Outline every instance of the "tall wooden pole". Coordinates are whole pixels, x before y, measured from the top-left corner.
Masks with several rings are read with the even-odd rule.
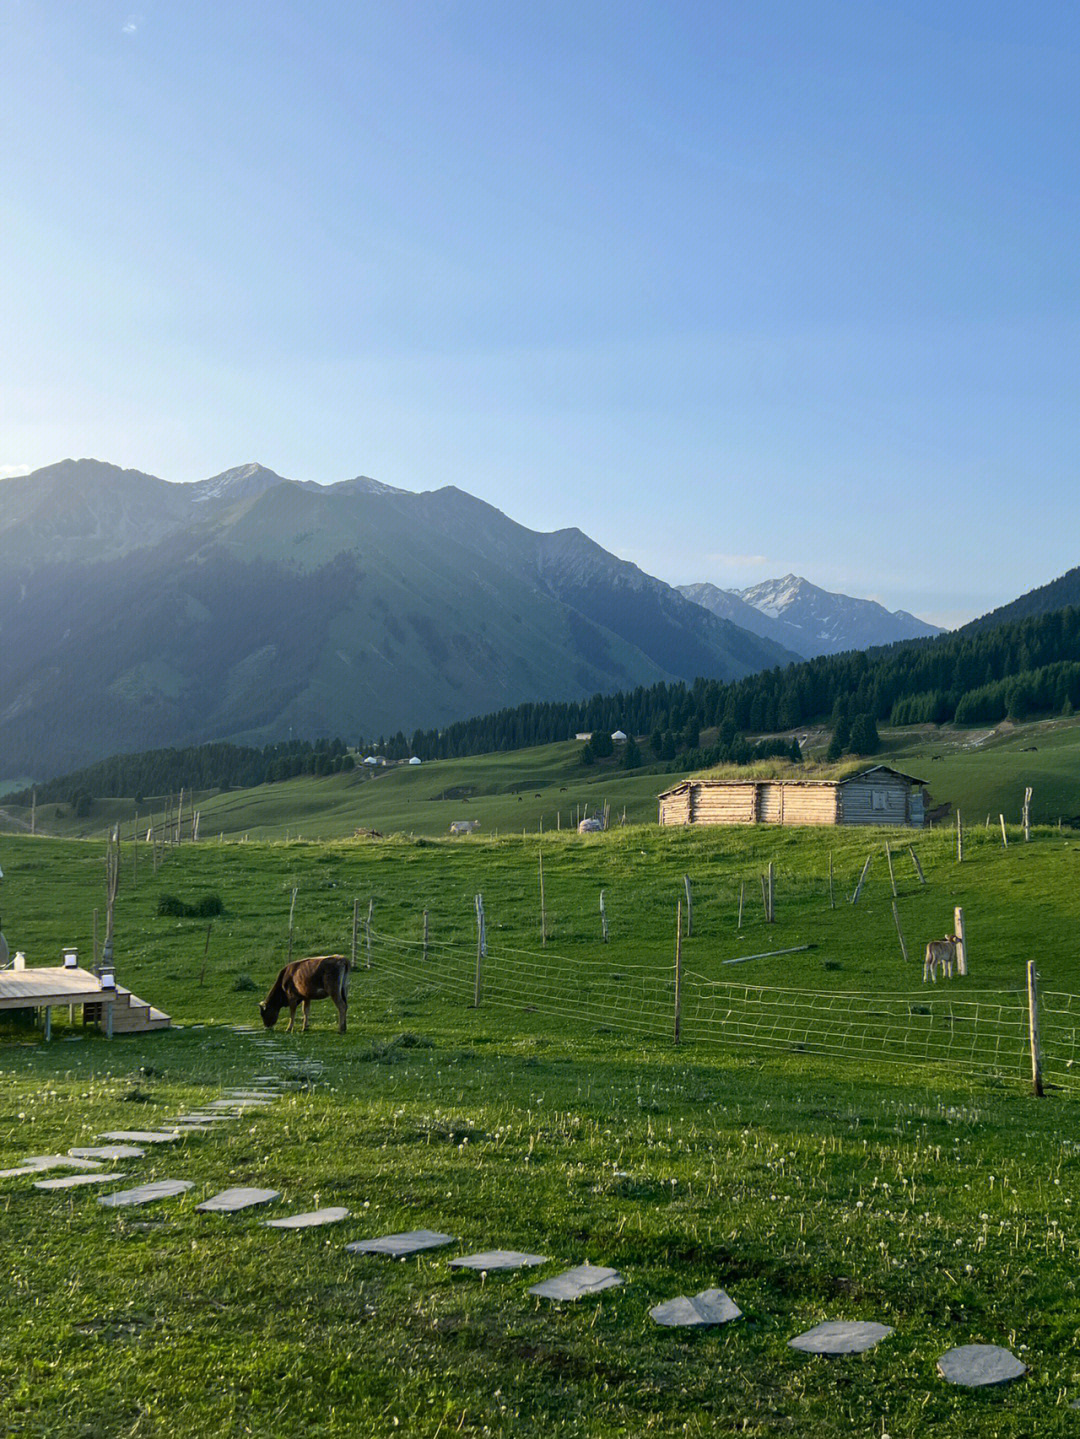
[[[688,875],[684,875],[684,885],[686,896],[686,933],[687,937],[692,937],[692,926],[693,920],[691,883]]]
[[[957,856],[958,863],[963,861],[963,836],[961,810],[957,809],[956,816]]]
[[[288,955],[287,962],[291,962],[292,957],[293,941],[294,913],[297,894],[297,890],[294,886],[292,890],[288,924]]]
[[[885,848],[893,898],[896,899],[898,896],[890,846],[886,841]]]
[[[359,899],[354,896],[352,923],[351,948],[351,964],[355,969],[356,963],[358,926],[359,918]]]
[[[830,851],[829,858],[829,872],[828,876],[829,888],[829,897],[830,909],[835,909],[834,888],[833,859],[833,855]]]
[[[1030,786],[1025,788],[1025,792],[1022,815],[1025,842],[1030,842],[1030,804],[1032,793],[1032,789]]]
[[[1008,842],[1006,828],[1003,814],[999,814],[999,818],[1003,842],[1003,847],[1008,848]]]
[[[954,908],[954,928],[953,932],[956,937],[956,948],[957,968],[959,976],[966,976],[968,972],[967,963],[965,925],[963,908],[958,906]]]
[[[426,907],[423,912],[423,958],[426,963],[428,957],[429,943],[429,914]]]
[[[1031,1059],[1033,1091],[1036,1097],[1043,1097],[1044,1092],[1041,1065],[1038,1019],[1038,997],[1036,968],[1035,961],[1029,961],[1027,965],[1027,983],[1029,1022],[1029,1035]]]
[[[369,905],[365,928],[366,956],[366,966],[369,970],[372,966],[372,938],[373,896],[369,900]]]
[[[674,1042],[677,1046],[681,1041],[681,1005],[682,971],[681,955],[682,939],[682,906],[680,900],[677,909],[677,919],[674,970]]]
[[[544,884],[543,865],[542,850],[539,855],[539,890],[541,917],[541,936],[542,946],[546,944],[546,914]]]

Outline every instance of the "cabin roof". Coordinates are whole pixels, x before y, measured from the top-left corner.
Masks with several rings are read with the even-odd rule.
[[[670,789],[659,793],[658,799],[667,798],[687,791],[694,786],[717,788],[756,786],[768,784],[778,784],[786,787],[813,788],[837,788],[876,774],[888,774],[914,785],[926,786],[927,781],[916,778],[887,765],[875,765],[838,779],[797,779],[786,780],[750,777],[740,780],[686,779]]]

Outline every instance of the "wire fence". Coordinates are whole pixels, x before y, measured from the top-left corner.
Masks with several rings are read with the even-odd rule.
[[[678,994],[681,1041],[686,1044],[769,1053],[798,1053],[873,1063],[930,1064],[988,1077],[1024,1082],[1031,1079],[1031,1040],[1026,987],[972,991],[954,985],[948,993],[826,992],[716,980],[693,970],[682,970]],[[634,963],[560,955],[551,948],[521,949],[499,942],[478,957],[477,949],[451,943],[424,943],[372,931],[373,965],[397,997],[441,995],[453,1003],[483,1007],[556,1019],[580,1032],[613,1032],[644,1039],[673,1042],[676,1002],[675,961]],[[1043,1075],[1048,1084],[1080,1095],[1080,996],[1048,992],[1040,1000]]]

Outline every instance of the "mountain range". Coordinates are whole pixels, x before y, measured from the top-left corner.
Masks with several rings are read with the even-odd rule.
[[[199,483],[183,485],[91,460],[68,461],[0,483],[0,772],[46,776],[115,752],[222,739],[244,742],[338,734],[348,739],[426,727],[524,701],[565,698],[702,675],[728,680],[792,661],[795,653],[707,611],[573,529],[537,534],[455,487],[413,494],[361,477],[327,487],[290,481],[257,464],[238,467]]]
[[[867,649],[908,639],[930,637],[943,631],[903,610],[891,612],[875,601],[829,592],[798,576],[790,574],[740,590],[724,590],[706,582],[679,586],[680,593],[700,605],[763,638],[770,639],[804,658],[856,649]]]

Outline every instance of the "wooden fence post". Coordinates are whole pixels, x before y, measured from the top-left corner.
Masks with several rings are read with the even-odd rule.
[[[369,897],[369,906],[365,928],[366,954],[366,966],[369,970],[372,966],[372,937],[373,897]]]
[[[688,875],[684,875],[684,885],[686,896],[686,934],[688,938],[692,936],[692,900],[691,883]]]
[[[954,928],[953,932],[956,937],[957,972],[961,976],[967,976],[967,964],[965,926],[963,908],[958,906],[954,908]]]
[[[1005,821],[1003,814],[999,813],[999,817],[1003,843],[1003,847],[1007,849],[1008,843]]]
[[[898,896],[890,846],[886,841],[885,849],[893,897],[895,900]]]
[[[915,870],[921,884],[925,885],[927,882],[919,860],[913,846],[908,846],[909,853],[911,857]]]
[[[601,938],[603,943],[608,943],[609,937],[605,906],[604,890],[601,889],[600,894],[599,907],[601,927]]]
[[[429,944],[429,914],[426,907],[423,912],[423,960],[426,962],[428,958]]]
[[[767,876],[763,873],[760,878],[763,906],[763,910],[765,922],[769,923]]]
[[[294,886],[292,890],[290,908],[288,922],[288,952],[287,963],[291,962],[293,945],[294,913],[297,894],[297,890]]]
[[[204,986],[206,966],[211,935],[212,927],[212,922],[208,926],[199,980],[199,988]]]
[[[892,901],[892,911],[897,932],[904,961],[908,962],[908,954],[904,937],[901,926],[895,897]]]
[[[474,995],[474,1008],[479,1008],[481,1003],[482,979],[482,961],[486,953],[486,942],[485,925],[482,894],[478,893],[475,899],[477,922],[477,950]]]
[[[834,886],[833,863],[833,855],[830,851],[829,858],[829,872],[828,876],[829,888],[829,897],[830,909],[835,909]]]
[[[1022,815],[1025,842],[1030,842],[1030,804],[1032,793],[1032,789],[1030,786],[1025,788],[1025,792]]]
[[[1037,1097],[1043,1097],[1044,1092],[1042,1076],[1038,1021],[1038,997],[1036,968],[1035,961],[1029,961],[1027,965],[1027,981],[1029,1032],[1032,1072],[1033,1093]]]
[[[958,863],[963,861],[963,836],[961,812],[958,807],[956,814],[957,854]]]
[[[542,946],[546,944],[546,913],[544,883],[542,850],[539,855],[539,884],[541,919],[541,936]]]
[[[356,964],[357,942],[359,915],[359,900],[354,896],[352,923],[351,950],[351,966],[355,968]]]
[[[855,890],[850,901],[852,905],[856,904],[858,900],[869,868],[871,863],[872,855],[868,855]]]
[[[768,921],[770,924],[775,922],[774,909],[774,865],[771,859],[768,864],[767,876],[768,880]]]
[[[677,908],[677,921],[675,951],[674,974],[674,1042],[677,1046],[681,1040],[681,1000],[682,970],[681,959],[682,927],[681,900]]]
[[[741,931],[741,927],[743,918],[744,898],[745,888],[745,881],[740,881],[738,911],[737,930]]]

